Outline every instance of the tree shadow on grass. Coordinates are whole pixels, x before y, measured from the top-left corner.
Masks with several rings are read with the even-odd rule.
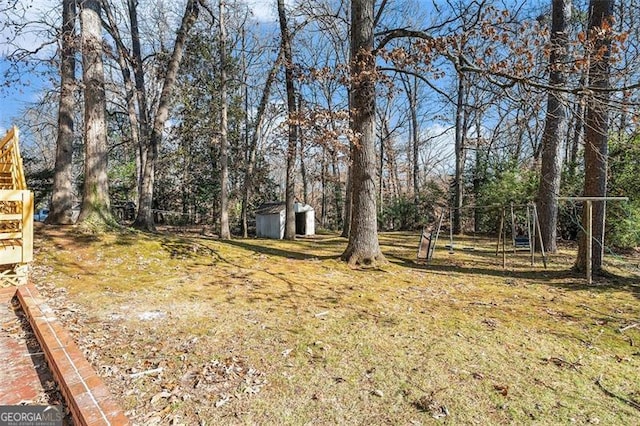
[[[62,239],[67,241],[70,245],[74,245],[82,247],[93,244],[103,242],[103,234],[96,232],[95,233],[83,231],[75,225],[59,225],[37,224],[34,231],[38,239],[56,246],[55,239]],[[104,234],[116,235],[113,244],[120,246],[130,246],[135,244],[142,238],[150,238],[151,234],[146,233],[128,228],[121,227]]]
[[[493,256],[487,252],[474,261],[468,261],[469,265],[451,264],[444,264],[433,261],[429,263],[418,263],[405,257],[386,254],[387,258],[393,263],[400,266],[437,274],[448,275],[455,274],[471,276],[475,275],[511,279],[520,279],[529,281],[533,284],[538,283],[573,291],[590,291],[595,292],[626,291],[640,300],[640,276],[625,276],[608,272],[594,278],[593,284],[589,285],[583,273],[577,272],[570,267],[566,269],[543,269],[542,265],[528,269],[505,269],[489,260]]]
[[[640,299],[640,277],[636,276],[622,276],[614,273],[606,272],[601,276],[594,277],[593,282],[590,286],[582,275],[572,272],[574,276],[579,278],[572,282],[551,282],[550,285],[556,287],[574,291],[587,291],[602,293],[613,291],[624,291],[628,292],[638,299]]]
[[[164,241],[161,246],[173,256],[186,257],[200,255],[206,255],[213,258],[217,262],[225,263],[247,273],[245,278],[249,278],[251,274],[257,272],[266,274],[284,283],[287,287],[288,291],[277,294],[269,292],[267,287],[265,287],[257,281],[251,282],[252,295],[247,297],[247,301],[251,302],[266,301],[286,303],[293,309],[302,309],[300,301],[305,300],[313,294],[313,290],[303,282],[293,280],[288,274],[273,272],[264,268],[252,268],[237,263],[225,257],[218,251],[189,239],[183,239],[179,241]],[[278,249],[236,240],[216,240],[217,243],[241,248],[250,252],[290,259],[304,260],[319,259],[323,258],[315,255]],[[235,297],[227,300],[231,304]],[[330,259],[335,258],[332,256],[324,257]],[[214,287],[220,284],[209,284]]]
[[[286,250],[279,248],[265,246],[260,244],[260,240],[251,240],[256,242],[255,243],[251,243],[241,240],[234,239],[236,240],[220,240],[220,244],[226,244],[246,250],[266,255],[298,260],[330,260],[339,258],[340,253],[329,255],[319,255],[312,252],[311,253],[307,253],[300,251],[296,251]],[[301,250],[306,248],[306,243],[305,246],[300,246]],[[317,244],[314,240],[312,243]]]
[[[75,244],[84,245],[95,243],[100,241],[100,237],[95,234],[85,233],[79,232],[76,228],[71,225],[51,225],[39,223],[40,224],[35,225],[34,233],[37,238],[50,243],[54,244],[54,241],[58,238],[67,238]]]

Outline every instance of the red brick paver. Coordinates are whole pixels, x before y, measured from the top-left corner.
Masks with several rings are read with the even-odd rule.
[[[39,377],[36,365],[45,363],[42,355],[33,354],[34,350],[30,348],[25,337],[25,331],[22,326],[21,320],[12,301],[16,292],[15,287],[0,289],[0,405],[35,404],[38,398],[45,393],[42,382]]]
[[[10,295],[12,290],[23,309],[43,352],[51,372],[59,387],[76,425],[130,425],[129,421],[113,398],[101,379],[94,371],[70,336],[57,320],[52,310],[44,301],[35,287],[30,284],[16,288],[0,290],[0,301],[6,299],[10,302],[14,295]],[[22,362],[16,362],[17,368],[21,368],[14,376],[21,378],[10,387],[0,384],[0,396],[10,391],[16,395],[30,394],[30,386],[34,383],[40,383],[37,373],[33,377],[34,366],[30,365],[31,371],[27,371],[29,367],[22,367]],[[10,343],[0,340],[0,354],[4,360],[13,360],[19,357]],[[9,404],[19,403],[12,400]],[[25,357],[29,363],[29,357]]]

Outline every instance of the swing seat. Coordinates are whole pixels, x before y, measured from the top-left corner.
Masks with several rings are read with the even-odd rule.
[[[514,241],[515,243],[515,248],[518,249],[529,249],[530,247],[530,241],[528,237],[524,236],[518,236],[520,237],[515,237]]]

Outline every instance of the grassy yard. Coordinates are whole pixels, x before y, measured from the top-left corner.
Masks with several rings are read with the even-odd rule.
[[[337,260],[347,241],[332,235],[291,242],[249,239],[225,242],[199,235],[143,234],[126,232],[95,236],[81,235],[72,228],[37,227],[36,256],[33,278],[136,424],[318,424],[408,425],[431,424],[640,424],[640,255],[607,259],[610,276],[587,287],[584,279],[569,272],[576,250],[568,248],[551,258],[547,269],[530,265],[526,253],[509,254],[505,271],[490,242],[469,238],[459,244],[475,250],[457,250],[453,255],[439,247],[431,265],[415,263],[418,233],[381,233],[380,240],[389,264],[378,270],[356,270]]]

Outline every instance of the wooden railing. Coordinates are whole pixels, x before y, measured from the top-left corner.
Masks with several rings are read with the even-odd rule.
[[[33,260],[33,215],[34,211],[33,194],[27,188],[19,146],[19,133],[17,128],[13,126],[0,141],[0,266],[0,280],[7,281],[11,284],[22,283],[26,279],[25,264]]]
[[[26,190],[27,188],[23,169],[23,165],[19,147],[19,130],[14,125],[0,141],[0,174],[11,173],[11,188],[4,188],[10,183],[0,179],[0,186],[4,189],[13,189]]]

